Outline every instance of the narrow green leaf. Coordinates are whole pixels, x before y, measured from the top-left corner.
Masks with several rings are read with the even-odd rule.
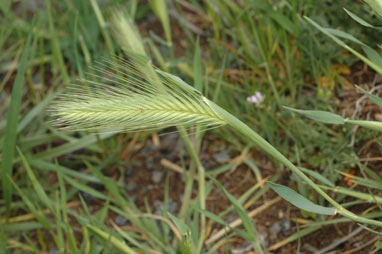
[[[54,93],[50,95],[47,97],[42,101],[26,114],[24,118],[22,119],[18,125],[18,127],[17,131],[20,132],[36,117],[40,115],[43,109],[54,99],[63,91],[61,90],[59,90]]]
[[[369,188],[373,188],[378,190],[381,191],[382,191],[382,183],[378,181],[374,181],[367,178],[360,177],[354,176],[352,176],[351,181],[353,183],[357,185],[360,185],[365,186]]]
[[[9,238],[8,234],[5,233],[3,229],[1,230],[0,231],[0,252],[1,254],[5,254],[7,253],[6,248],[7,250],[7,241]]]
[[[5,137],[3,145],[2,164],[1,168],[0,173],[2,184],[3,197],[5,201],[7,216],[9,216],[10,209],[12,197],[12,189],[11,184],[8,179],[6,175],[12,177],[13,161],[16,146],[17,128],[19,117],[23,86],[24,82],[24,74],[26,70],[26,65],[32,38],[33,32],[33,28],[35,23],[35,19],[32,23],[32,28],[29,33],[27,39],[20,61],[19,67],[17,73],[13,86],[12,91],[11,100],[8,111],[7,118],[7,123],[5,133]]]
[[[167,214],[172,221],[173,221],[177,228],[183,236],[187,235],[190,231],[191,232],[190,228],[181,220],[174,216],[170,213],[168,212]]]
[[[44,151],[40,153],[34,155],[33,159],[49,159],[78,150],[87,147],[92,144],[96,143],[98,140],[102,140],[112,136],[116,133],[103,133],[98,136],[94,135],[88,135],[77,140],[73,142],[69,142],[62,145],[49,150]]]
[[[202,64],[200,48],[199,43],[199,36],[195,44],[194,57],[193,65],[194,83],[194,87],[201,92],[203,92],[202,89],[203,89],[202,70]]]
[[[113,43],[110,35],[107,28],[108,28],[108,26],[105,21],[104,19],[101,11],[96,0],[90,0],[90,1],[98,22],[101,29],[102,34],[104,38],[110,54],[112,55],[115,53]]]
[[[149,0],[150,5],[154,12],[158,17],[164,29],[166,37],[166,39],[171,45],[172,41],[171,34],[171,30],[170,21],[168,13],[166,0]]]
[[[382,98],[376,97],[378,96],[373,95],[367,91],[356,85],[356,88],[366,95],[366,96],[379,106],[381,107],[382,105]]]
[[[98,183],[100,183],[99,179],[94,176],[78,172],[79,171],[72,170],[70,169],[57,164],[54,164],[43,160],[35,159],[37,160],[31,159],[30,164],[34,167],[38,168],[43,171],[53,171],[59,173],[59,172],[72,177],[89,182]]]
[[[301,209],[311,212],[319,214],[328,215],[334,215],[337,213],[337,209],[320,206],[313,203],[312,202],[288,187],[270,182],[268,182],[268,183],[273,190],[283,198],[295,206]]]
[[[382,59],[380,55],[377,51],[373,49],[368,46],[364,45],[361,46],[363,50],[367,55],[370,60],[376,65],[380,67],[382,67]]]
[[[253,242],[256,252],[260,253],[264,253],[263,252],[262,248],[259,242],[259,238],[257,230],[255,228],[253,223],[250,218],[240,204],[237,199],[228,192],[218,181],[213,178],[209,177],[219,189],[223,191],[226,196],[230,201],[235,208],[235,209],[243,223],[244,227],[248,233],[250,237],[250,241]]]
[[[108,191],[114,198],[118,203],[120,206],[125,207],[129,206],[129,205],[126,199],[121,195],[119,190],[118,188],[118,184],[112,179],[108,177],[106,177],[101,173],[99,169],[96,168],[92,165],[86,161],[85,162],[86,166],[90,169],[93,174],[97,177],[106,188]]]
[[[375,27],[364,20],[353,13],[345,8],[344,7],[345,12],[354,20],[360,24],[366,27],[375,28]]]
[[[333,35],[333,36],[349,40],[363,46],[366,46],[366,44],[365,44],[356,38],[352,35],[345,32],[341,30],[329,28],[321,28],[329,34]]]
[[[332,124],[344,124],[345,122],[344,118],[336,114],[330,112],[324,111],[304,110],[296,109],[284,106],[284,108],[289,110],[293,112],[301,114],[309,118],[320,122]]]
[[[322,188],[326,189],[339,193],[349,196],[364,200],[369,202],[372,203],[382,204],[382,197],[371,194],[358,191],[342,187],[334,187],[336,188],[329,187],[325,187],[323,186]]]
[[[1,226],[1,230],[4,232],[10,232],[14,233],[19,231],[25,233],[29,231],[38,229],[43,228],[43,225],[41,223],[33,221],[29,222],[25,222],[6,224],[2,224]],[[48,220],[46,220],[46,221],[49,225]]]
[[[149,253],[151,252],[149,248],[145,244],[147,243],[141,243],[135,239],[134,240],[134,236],[133,232],[127,231],[123,231],[122,229],[118,228],[116,229],[119,235],[120,235],[124,238],[129,242],[134,245],[145,253]]]
[[[138,253],[131,248],[123,241],[117,238],[111,234],[104,231],[95,226],[91,225],[86,226],[100,236],[107,241],[108,241],[114,246],[120,250],[124,253],[131,254],[136,254]]]
[[[332,39],[338,44],[346,49],[352,53],[380,74],[382,74],[382,68],[374,63],[364,56],[349,46],[344,42],[338,38],[333,34],[333,28],[332,30],[325,28],[322,27],[318,24],[309,18],[308,17],[304,17],[305,19],[319,30],[328,36]],[[362,44],[360,45],[366,45],[361,42],[353,37],[355,40],[352,41]],[[337,35],[343,35],[345,34],[337,33]],[[346,38],[349,39],[351,38]]]
[[[382,236],[382,233],[377,231],[370,228],[365,225],[360,224],[358,223],[359,226],[370,232],[379,236]]]
[[[310,170],[305,168],[299,167],[299,169],[320,181],[320,182],[332,187],[335,187],[335,185],[326,178],[317,172]]]
[[[295,25],[292,23],[290,18],[286,16],[283,15],[280,11],[276,11],[271,8],[270,7],[267,11],[270,17],[271,17],[282,27],[291,34],[294,35],[296,35],[295,30]]]
[[[189,233],[184,236],[183,237],[182,241],[180,245],[180,254],[196,254],[197,252],[195,250],[194,244],[190,233]]]
[[[35,217],[39,223],[41,225],[48,229],[51,229],[51,225],[49,221],[45,215],[42,211],[36,208],[36,207],[30,200],[23,192],[13,180],[13,179],[8,176],[9,180],[13,185],[13,186],[29,210]],[[4,229],[4,225],[2,225],[2,229]]]
[[[69,76],[67,71],[62,53],[59,40],[57,33],[57,29],[55,29],[54,24],[54,20],[52,15],[51,6],[51,1],[45,1],[46,6],[46,10],[48,18],[49,30],[51,35],[51,44],[52,52],[58,65],[59,70],[61,75],[62,75],[64,82],[67,86],[70,82]]]
[[[62,210],[63,220],[65,224],[67,239],[68,237],[69,246],[71,253],[75,254],[79,253],[76,242],[76,238],[73,231],[72,227],[71,227],[69,222],[67,209],[66,205],[67,201],[67,197],[66,190],[63,177],[63,173],[60,169],[59,171],[58,169],[57,174],[59,184],[60,194],[60,201],[62,208],[61,207]]]
[[[90,187],[75,181],[76,180],[71,179],[71,178],[64,175],[64,177],[65,181],[66,181],[75,188],[84,192],[88,193],[93,196],[104,200],[109,200],[109,198],[100,192],[95,190],[94,189]]]
[[[51,232],[51,236],[52,235],[58,249],[60,253],[66,252],[65,251],[65,244],[63,228],[64,224],[62,222],[62,217],[61,213],[62,209],[62,205],[61,203],[59,191],[57,190],[55,193],[55,199],[56,197],[55,204],[55,216],[56,232]],[[66,206],[66,204],[63,205]]]
[[[220,224],[226,226],[224,227],[229,227],[229,224],[227,223],[221,218],[217,215],[206,210],[203,210],[195,207],[194,209],[201,213],[207,217]],[[251,236],[249,236],[249,234],[243,230],[236,228],[232,228],[233,233],[234,232],[245,239],[249,241],[251,240]]]
[[[181,220],[171,214],[172,213],[166,212],[169,217],[174,223],[176,227],[180,232],[182,236],[182,240],[179,247],[180,251],[181,254],[195,254],[195,248],[194,243],[191,236],[191,229]]]
[[[40,199],[45,205],[53,214],[55,213],[53,208],[51,204],[51,201],[45,192],[43,187],[41,185],[37,179],[30,166],[26,159],[20,150],[17,148],[19,155],[26,170],[28,176],[31,181],[33,187],[37,194]]]

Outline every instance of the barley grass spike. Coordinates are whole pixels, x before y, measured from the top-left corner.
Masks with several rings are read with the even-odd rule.
[[[196,125],[202,125],[208,127],[216,127],[226,124],[225,120],[216,113],[211,107],[211,103],[196,90],[177,77],[152,67],[156,74],[141,73],[141,67],[151,65],[149,60],[143,56],[129,55],[126,59],[116,58],[112,61],[105,60],[98,64],[96,78],[101,81],[84,80],[76,85],[71,85],[66,93],[51,106],[51,111],[55,124],[64,129],[72,130],[115,131],[135,131],[160,129],[172,126],[183,126],[188,127]]]

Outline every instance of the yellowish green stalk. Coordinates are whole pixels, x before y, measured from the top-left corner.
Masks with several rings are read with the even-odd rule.
[[[332,205],[336,208],[339,214],[352,220],[361,223],[365,223],[377,226],[382,228],[382,222],[362,217],[355,214],[349,211],[342,206],[333,199],[291,162],[283,155],[276,149],[264,139],[254,131],[242,122],[232,115],[223,109],[212,102],[210,102],[211,107],[233,128],[249,139],[253,142],[259,147],[280,162],[298,176],[316,191],[323,197]]]

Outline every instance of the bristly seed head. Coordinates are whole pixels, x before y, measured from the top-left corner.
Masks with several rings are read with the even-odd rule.
[[[112,61],[104,61],[96,68],[102,75],[95,75],[100,81],[85,80],[83,85],[71,85],[70,90],[54,103],[50,108],[55,124],[64,129],[73,130],[116,131],[135,131],[160,129],[172,126],[183,126],[188,127],[196,125],[203,125],[209,127],[218,127],[226,123],[210,106],[207,100],[196,90],[185,83],[180,78],[153,68],[150,63],[135,56],[129,56],[129,61],[117,58]],[[145,73],[141,73],[145,66],[156,71]]]

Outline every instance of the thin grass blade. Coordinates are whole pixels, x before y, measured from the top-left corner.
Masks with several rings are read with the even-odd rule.
[[[298,113],[307,117],[313,120],[314,120],[325,123],[332,124],[344,124],[345,120],[340,116],[336,114],[327,111],[305,110],[296,109],[284,106],[284,108],[293,112]]]
[[[225,189],[218,181],[213,178],[210,178],[218,188],[222,191],[223,191],[226,196],[230,201],[235,208],[236,211],[241,219],[246,230],[251,239],[251,242],[253,242],[255,248],[257,253],[263,253],[263,251],[259,242],[259,238],[258,233],[253,224],[250,217],[249,217],[236,198]]]
[[[55,212],[52,206],[50,198],[49,198],[44,189],[41,185],[37,179],[37,178],[30,166],[28,162],[20,150],[17,148],[19,155],[24,166],[28,176],[36,193],[40,199],[45,205],[52,213],[53,214],[55,214]]]
[[[92,225],[88,225],[87,227],[91,230],[97,234],[105,240],[108,241],[114,246],[120,250],[124,253],[129,254],[138,254],[135,250],[131,248],[126,244],[122,241],[111,234],[104,231],[97,227]]]
[[[344,7],[345,12],[354,20],[358,23],[366,27],[375,28],[375,27],[367,22],[361,18],[357,16],[357,15],[350,11],[345,8]]]
[[[321,182],[322,183],[327,185],[331,187],[335,187],[335,185],[325,177],[320,174],[319,173],[312,170],[311,170],[304,168],[300,167],[298,168],[307,174],[315,178]]]
[[[312,202],[288,187],[277,184],[271,182],[267,182],[273,190],[282,197],[289,202],[295,206],[301,209],[311,212],[319,214],[328,215],[334,215],[337,213],[337,209],[320,206],[313,203]]]
[[[172,42],[171,33],[171,29],[170,22],[166,0],[149,0],[150,5],[154,12],[158,17],[162,25],[165,32],[167,42],[171,44]]]
[[[12,177],[12,171],[14,155],[16,147],[17,132],[20,109],[22,94],[22,90],[24,82],[24,74],[26,70],[28,56],[32,38],[33,33],[33,29],[31,30],[28,35],[22,55],[20,60],[20,64],[17,73],[13,86],[10,105],[9,106],[7,117],[7,123],[5,133],[5,137],[3,145],[2,163],[0,173],[2,184],[3,197],[4,197],[7,214],[9,216],[12,198],[12,188],[7,176]],[[32,27],[34,27],[35,21],[32,22]]]
[[[379,106],[382,107],[382,98],[380,98],[374,95],[367,91],[356,85],[356,88],[366,95],[367,97]]]

